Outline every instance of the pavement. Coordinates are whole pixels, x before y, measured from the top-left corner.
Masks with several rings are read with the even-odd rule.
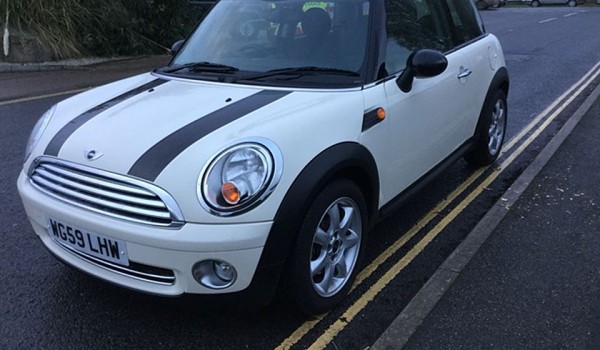
[[[584,103],[447,260],[443,264],[371,348],[370,350],[409,349],[600,349],[600,192],[598,166],[600,162],[600,87],[597,87]]]
[[[112,63],[131,61],[139,61],[152,60],[161,57],[170,57],[167,55],[149,55],[147,56],[132,56],[110,57],[93,57],[77,59],[70,59],[55,61],[31,63],[18,63],[0,62],[0,73],[12,73],[35,72],[39,72],[59,70],[79,69],[93,67],[110,67]]]
[[[597,349],[600,342],[600,189],[597,169],[600,162],[600,87],[598,87],[455,251],[438,270],[370,349],[375,350],[402,349],[528,349],[551,348]],[[60,68],[60,72],[36,70],[0,73],[0,102],[65,91],[84,89],[162,66],[168,63],[170,56],[149,56],[90,64],[85,61]]]
[[[66,61],[60,63],[18,64],[0,63],[0,102],[32,96],[42,96],[46,94],[52,94],[58,91],[78,91],[118,80],[130,76],[155,69],[164,66],[169,62],[171,57],[167,55],[149,56],[110,59],[106,60],[89,59]],[[54,69],[47,69],[42,67],[54,67]]]

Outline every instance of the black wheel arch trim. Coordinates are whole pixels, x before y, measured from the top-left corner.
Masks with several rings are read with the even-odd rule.
[[[294,242],[296,241],[299,229],[304,220],[305,215],[310,205],[323,188],[332,181],[341,178],[348,178],[356,182],[363,193],[367,206],[367,215],[368,221],[378,212],[379,192],[379,172],[374,158],[366,148],[358,143],[348,142],[332,146],[319,154],[301,171],[288,190],[277,212],[258,265],[256,272],[248,291],[258,288],[275,290],[285,263]],[[269,276],[268,281],[263,275],[268,272]]]
[[[377,212],[379,197],[379,175],[376,163],[370,152],[363,145],[348,142],[335,145],[322,152],[316,157],[302,170],[288,190],[275,216],[272,228],[263,252],[259,266],[276,264],[284,262],[287,256],[287,252],[295,239],[298,230],[311,203],[327,184],[338,178],[348,178],[355,181],[362,191],[366,201],[368,213],[367,217],[370,217]]]
[[[504,91],[507,97],[509,90],[510,84],[508,72],[505,67],[501,67],[494,76],[486,94],[486,96],[480,112],[479,118],[474,133],[474,139],[478,138],[481,132],[481,128],[482,120],[481,116],[485,107],[490,101],[494,96],[494,92],[500,89]]]

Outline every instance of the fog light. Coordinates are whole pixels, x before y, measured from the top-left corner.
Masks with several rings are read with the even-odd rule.
[[[214,270],[217,276],[218,277],[225,282],[230,282],[234,279],[235,275],[235,269],[229,264],[225,262],[221,261],[216,261],[212,264],[214,264]]]
[[[195,280],[202,285],[211,289],[223,289],[232,285],[235,281],[237,277],[237,273],[234,267],[230,264],[224,261],[218,260],[205,260],[195,264],[192,268],[192,273]]]

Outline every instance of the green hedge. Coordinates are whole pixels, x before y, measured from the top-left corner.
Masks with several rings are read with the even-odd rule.
[[[175,41],[186,36],[201,18],[204,9],[185,0],[0,0],[0,22],[4,27],[7,5],[10,13],[9,26],[13,31],[31,34],[53,50],[58,58],[67,58],[91,55],[100,56],[127,55],[162,53]]]

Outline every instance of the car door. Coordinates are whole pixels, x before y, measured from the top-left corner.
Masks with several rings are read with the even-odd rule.
[[[420,49],[432,49],[447,53],[448,67],[442,74],[431,78],[415,79],[412,88],[409,92],[402,92],[394,79],[388,79],[384,84],[387,103],[387,117],[390,129],[390,155],[382,178],[387,179],[386,196],[393,198],[428,172],[459,148],[468,139],[463,131],[468,107],[465,101],[465,82],[468,77],[462,77],[468,69],[468,60],[460,50],[453,50],[454,43],[446,7],[440,0],[387,0],[386,5],[386,17],[387,43],[385,63],[386,69],[392,73],[404,70],[406,59],[410,53]]]
[[[465,59],[460,71],[460,81],[463,87],[461,91],[466,109],[463,116],[465,126],[461,131],[465,137],[473,136],[489,85],[494,73],[498,68],[500,64],[499,54],[502,50],[496,40],[486,36],[480,16],[469,0],[444,0],[448,7],[449,20],[454,42],[455,50],[460,51]]]

